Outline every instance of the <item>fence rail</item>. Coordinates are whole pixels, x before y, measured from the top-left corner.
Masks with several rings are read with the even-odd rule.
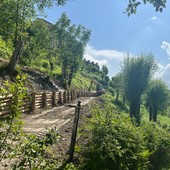
[[[96,93],[87,91],[76,91],[74,90],[70,91],[66,91],[62,90],[64,91],[54,92],[45,92],[47,91],[41,92],[33,92],[26,97],[23,101],[23,104],[21,109],[23,113],[27,113],[35,111],[37,109],[52,107],[58,106],[58,105],[62,104],[75,100],[80,97],[91,97],[96,95]],[[5,114],[10,114],[11,110],[12,103],[13,103],[12,99],[12,95],[8,94],[10,95],[8,95],[4,97],[0,96],[0,116],[7,115]]]

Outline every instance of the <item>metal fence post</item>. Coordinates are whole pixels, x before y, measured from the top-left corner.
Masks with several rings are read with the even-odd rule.
[[[69,152],[69,157],[70,155],[69,160],[71,162],[72,162],[74,153],[74,149],[76,141],[77,131],[78,125],[79,117],[81,106],[81,101],[78,101],[78,103],[76,107],[75,108],[75,114],[73,126],[72,134],[70,147]]]

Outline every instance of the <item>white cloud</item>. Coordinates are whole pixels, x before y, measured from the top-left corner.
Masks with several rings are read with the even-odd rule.
[[[153,17],[149,18],[149,22],[151,21],[152,23],[154,23],[154,26],[161,26],[161,27],[164,27],[165,26],[165,22],[157,17],[157,16],[153,16]],[[156,25],[155,25],[156,24]],[[152,25],[153,26],[153,25]]]
[[[166,51],[169,57],[170,57],[170,43],[169,43],[165,41],[163,41],[161,47],[162,49]]]
[[[150,19],[153,20],[157,20],[159,19],[155,16],[154,16]]]
[[[120,71],[120,65],[123,58],[127,56],[127,53],[121,51],[104,49],[102,50],[98,50],[93,47],[92,47],[89,45],[87,45],[84,56],[85,59],[88,60],[92,61],[99,64],[100,68],[104,65],[105,65],[108,67],[109,71],[109,76],[112,77],[117,73]],[[155,78],[160,78],[165,81],[168,85],[170,88],[170,63],[169,63],[166,65],[162,65],[158,63],[159,69],[155,75]],[[167,51],[167,52],[170,57],[170,44],[164,41],[162,42],[161,48]],[[130,56],[135,56],[131,54],[130,52]]]
[[[152,77],[158,79],[156,78],[161,79],[162,79],[162,78],[164,74],[165,66],[164,66],[159,63],[158,64],[158,69],[154,75],[154,77]]]
[[[160,25],[164,24],[164,22],[156,16],[154,16],[148,19],[153,21],[151,22],[157,23],[155,24],[160,24]]]
[[[126,54],[126,53],[120,51],[107,49],[101,50],[97,50],[93,47],[89,45],[87,45],[86,49],[86,53],[88,53],[90,55],[94,56],[96,58],[104,58],[109,60],[112,59],[117,59],[119,60],[123,58]]]
[[[160,70],[159,71],[156,76],[158,78],[160,78],[166,82],[169,87],[170,87],[170,63],[164,66],[160,64],[159,65]]]
[[[122,60],[125,56],[127,56],[128,55],[124,52],[115,50],[106,49],[98,50],[93,47],[89,45],[88,44],[85,50],[84,58],[87,60],[89,60],[99,64],[100,68],[104,65],[106,65],[108,67],[109,71],[109,76],[111,77],[117,73],[120,69],[120,64]]]
[[[103,65],[107,65],[108,61],[106,60],[98,60],[94,58],[90,55],[87,53],[85,53],[84,56],[85,59],[88,60],[95,62],[93,63],[98,63],[101,68]]]

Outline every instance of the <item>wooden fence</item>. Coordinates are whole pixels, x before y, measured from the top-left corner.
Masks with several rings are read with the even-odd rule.
[[[80,97],[91,97],[96,95],[95,93],[87,91],[76,91],[74,90],[70,91],[66,91],[62,90],[64,91],[54,92],[31,92],[33,93],[26,95],[29,96],[25,98],[21,109],[23,113],[27,113],[35,111],[37,109],[52,107],[54,107],[62,104],[67,103]],[[12,103],[13,103],[12,99],[12,95],[8,95],[4,97],[0,97],[0,116],[8,114],[10,114],[11,110]]]

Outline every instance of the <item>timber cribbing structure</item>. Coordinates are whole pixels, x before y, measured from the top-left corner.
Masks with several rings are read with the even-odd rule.
[[[59,105],[70,102],[79,98],[80,97],[91,97],[96,96],[96,93],[87,91],[85,91],[79,90],[81,91],[75,90],[69,91],[61,90],[63,91],[53,92],[46,91],[40,92],[35,92],[29,93],[25,99],[23,100],[23,104],[21,108],[21,111],[24,113],[28,113],[36,111],[38,109],[54,107],[56,107]],[[13,101],[12,100],[12,95],[10,94],[5,96],[0,96],[0,116],[7,115],[11,113],[11,109]]]

